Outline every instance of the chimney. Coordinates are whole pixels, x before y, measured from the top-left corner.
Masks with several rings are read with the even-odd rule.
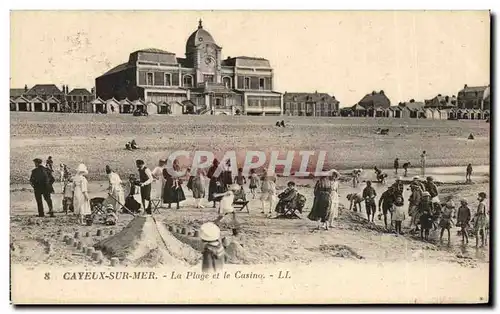
[[[315,94],[317,94],[318,93],[316,89]]]
[[[69,88],[67,84],[66,86],[66,94],[70,93],[69,92]]]
[[[464,89],[468,89],[466,88],[468,87],[466,83],[464,86]]]
[[[28,90],[28,88],[26,84],[25,83],[24,90],[25,94]]]

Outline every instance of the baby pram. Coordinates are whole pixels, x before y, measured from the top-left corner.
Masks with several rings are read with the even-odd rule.
[[[91,199],[90,200],[91,214],[86,216],[85,220],[87,225],[92,225],[97,216],[97,218],[99,222],[104,223],[106,216],[106,212],[104,206],[105,198],[101,197],[95,197]]]
[[[275,211],[279,214],[274,218],[281,218],[294,219],[296,218],[301,219],[300,214],[301,214],[306,202],[305,196],[299,193],[295,190],[290,190],[288,189],[278,195],[279,200],[276,206]]]

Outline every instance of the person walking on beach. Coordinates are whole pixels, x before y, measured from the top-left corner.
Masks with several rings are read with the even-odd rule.
[[[328,218],[330,214],[331,208],[331,203],[332,183],[328,177],[322,176],[316,183],[314,190],[314,199],[312,208],[308,216],[308,219],[318,222],[317,230],[320,230],[322,225],[328,231]]]
[[[376,210],[376,205],[375,200],[376,196],[376,192],[372,186],[371,181],[366,181],[366,186],[363,191],[363,198],[365,201],[365,208],[367,215],[368,221],[373,223]]]
[[[466,183],[470,183],[472,182],[471,177],[473,171],[472,164],[469,163],[466,169]]]
[[[144,160],[136,160],[136,164],[139,174],[139,182],[141,198],[142,205],[144,209],[146,214],[151,215],[151,206],[150,202],[151,198],[151,183],[153,182],[153,178],[152,173],[150,169],[146,167]]]
[[[394,161],[394,166],[395,174],[398,174],[399,164],[399,158],[396,158]]]
[[[253,198],[254,199],[255,199],[256,193],[256,191],[260,184],[260,180],[256,173],[255,174],[255,169],[251,169],[250,171],[250,175],[249,180],[250,180],[249,184],[249,188],[252,194]]]
[[[33,160],[35,167],[31,173],[30,179],[30,183],[33,188],[39,217],[44,217],[45,215],[43,206],[43,202],[42,197],[45,201],[49,209],[49,213],[50,217],[54,216],[52,199],[50,194],[54,192],[53,185],[54,179],[49,169],[48,169],[42,165],[42,161],[40,158],[36,158]]]
[[[407,177],[408,169],[411,165],[411,163],[409,162],[405,162],[407,163],[404,163],[402,167],[403,167],[404,171],[404,177]]]
[[[465,198],[460,201],[461,205],[458,210],[456,226],[460,227],[461,228],[460,232],[462,237],[462,243],[464,243],[468,244],[468,233],[469,223],[471,219],[471,211],[469,207],[468,206],[468,202]]]
[[[88,173],[87,167],[83,164],[80,164],[76,170],[76,174],[73,178],[73,201],[75,214],[78,215],[78,223],[84,225],[86,216],[91,214],[90,200],[88,186],[88,181],[86,177]]]
[[[474,229],[476,240],[476,248],[480,247],[479,246],[479,237],[481,237],[481,247],[485,246],[486,229],[487,219],[486,196],[487,198],[486,193],[480,192],[478,195],[478,200],[479,202],[478,207],[473,220],[474,222]]]
[[[421,175],[424,176],[425,176],[426,161],[427,155],[426,156],[426,151],[424,150],[420,156],[421,168]]]

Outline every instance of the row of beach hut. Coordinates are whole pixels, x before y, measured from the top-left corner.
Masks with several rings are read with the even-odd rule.
[[[386,108],[379,107],[377,108],[369,108],[367,109],[357,104],[357,105],[347,108],[341,108],[341,116],[366,117],[376,117],[399,118],[433,119],[435,120],[460,119],[469,119],[471,120],[486,119],[490,116],[490,110],[470,109],[444,108],[429,108],[431,107],[414,108],[403,106],[393,106]]]
[[[90,102],[69,104],[63,104],[56,98],[52,97],[47,99],[37,97],[30,99],[21,96],[10,100],[10,111],[41,112],[60,112],[73,111],[87,113],[114,114],[131,114],[135,111],[147,112],[149,115],[160,114],[182,114],[187,113],[194,104],[189,101],[177,102],[179,101],[161,101],[157,103],[153,102],[145,102],[140,99],[131,101],[127,99],[117,100],[114,98],[108,100],[104,100],[98,98]]]

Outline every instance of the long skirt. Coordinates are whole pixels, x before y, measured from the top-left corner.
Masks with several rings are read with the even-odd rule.
[[[205,187],[202,182],[199,178],[193,178],[192,181],[192,190],[193,198],[198,199],[204,198],[205,196]]]
[[[165,184],[163,192],[163,202],[167,204],[176,203],[178,203],[185,200],[185,195],[182,186],[178,186],[174,185],[172,181],[167,181]]]
[[[217,184],[218,182],[217,178],[211,178],[209,184],[209,188],[208,201],[213,201],[217,202],[220,201],[221,197],[214,198],[213,195],[214,194],[219,193],[223,193],[227,190],[225,186],[222,184]]]
[[[308,219],[315,221],[321,220],[321,222],[326,222],[330,214],[332,201],[331,198],[330,193],[320,191],[315,197],[312,209],[308,216]]]

